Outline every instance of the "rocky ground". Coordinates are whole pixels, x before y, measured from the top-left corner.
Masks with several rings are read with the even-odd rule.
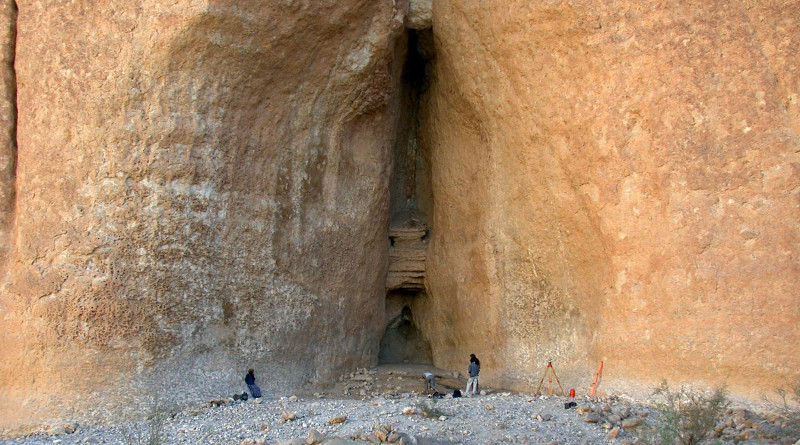
[[[616,445],[649,443],[647,429],[660,416],[655,409],[616,397],[606,397],[593,400],[577,398],[577,407],[566,409],[564,404],[569,398],[551,395],[514,394],[485,388],[483,396],[452,398],[452,387],[463,388],[459,376],[438,370],[438,389],[447,394],[443,399],[431,398],[422,393],[421,370],[413,367],[397,368],[383,367],[378,370],[361,370],[342,378],[332,391],[321,393],[243,401],[223,398],[173,410],[161,409],[160,414],[136,423],[102,426],[68,424],[51,426],[44,431],[29,436],[0,440],[0,444],[210,444],[230,445],[371,444],[387,443],[429,445],[454,444],[612,444]],[[767,444],[800,445],[778,416],[758,416],[746,409],[729,409],[723,420],[715,427],[714,440],[727,444]],[[154,432],[158,432],[158,441],[150,441]]]

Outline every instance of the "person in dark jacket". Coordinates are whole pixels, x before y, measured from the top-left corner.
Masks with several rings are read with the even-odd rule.
[[[257,386],[255,382],[254,369],[249,369],[247,374],[244,379],[253,398],[261,398],[261,389]]]
[[[478,395],[478,387],[480,367],[480,362],[474,354],[470,354],[470,363],[468,369],[469,378],[467,382],[467,386],[464,394],[471,395]]]

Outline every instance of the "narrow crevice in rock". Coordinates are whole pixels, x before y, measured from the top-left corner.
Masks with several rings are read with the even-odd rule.
[[[429,87],[429,64],[433,57],[433,32],[429,29],[407,29],[402,83],[402,102],[397,142],[394,148],[391,193],[391,225],[389,233],[389,267],[386,283],[387,294],[386,305],[386,317],[387,323],[379,355],[379,363],[431,363],[430,346],[424,336],[417,328],[411,315],[425,298],[425,265],[427,250],[427,236],[431,230],[432,198],[428,157],[419,137],[419,107],[421,99]]]
[[[2,17],[7,22],[6,32],[2,37],[2,51],[0,55],[2,67],[2,83],[0,87],[0,147],[0,266],[5,271],[9,251],[12,245],[12,238],[16,196],[17,136],[17,87],[15,65],[18,7],[15,1],[6,1],[2,7]]]
[[[391,226],[414,227],[427,226],[432,207],[429,167],[427,157],[419,139],[419,118],[418,113],[421,96],[426,92],[430,84],[428,76],[429,64],[433,57],[433,41],[432,30],[408,30],[407,37],[406,57],[403,72],[402,108],[400,122],[400,136],[394,150],[394,164],[391,192]]]

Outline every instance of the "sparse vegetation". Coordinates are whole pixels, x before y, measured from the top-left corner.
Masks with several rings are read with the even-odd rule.
[[[651,439],[653,443],[664,445],[696,445],[708,438],[730,404],[725,387],[718,387],[708,392],[704,392],[684,387],[673,391],[665,381],[654,390],[654,394],[663,400],[656,405],[661,413],[661,417],[655,425]]]
[[[765,396],[764,401],[768,403],[779,416],[783,420],[782,427],[785,432],[793,436],[800,435],[800,377],[786,388],[778,388],[775,392],[778,400],[776,401]]]
[[[145,421],[135,424],[123,431],[123,440],[125,445],[162,445],[162,432],[165,421],[170,414],[160,406],[157,398],[154,398],[150,412]]]
[[[426,402],[417,402],[415,405],[421,415],[436,418],[449,415],[437,407],[437,399],[433,398],[430,403]]]

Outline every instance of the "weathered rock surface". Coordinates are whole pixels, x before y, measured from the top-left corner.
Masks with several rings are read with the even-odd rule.
[[[388,256],[389,262],[386,283],[386,291],[399,290],[425,291],[425,262],[427,254],[427,243],[424,238],[427,234],[426,228],[412,228],[392,227],[389,231],[389,237],[392,241]]]
[[[428,1],[189,0],[88,3],[20,0],[0,3],[0,255],[4,276],[0,295],[0,426],[121,412],[156,394],[173,402],[210,399],[241,392],[243,373],[253,366],[266,393],[333,381],[343,371],[375,363],[384,327],[414,334],[412,344],[387,347],[393,357],[426,356],[439,368],[464,371],[469,352],[482,359],[481,386],[534,388],[550,358],[566,387],[588,388],[597,360],[606,360],[603,388],[631,390],[664,378],[728,383],[734,393],[757,396],[796,375],[800,366],[800,174],[800,4],[781,1],[667,1],[656,4],[614,1]],[[431,228],[426,255],[418,249],[402,258],[398,291],[419,290],[424,264],[425,292],[386,296],[390,221]],[[366,379],[354,394],[371,394],[375,385]]]
[[[4,271],[11,243],[11,236],[14,204],[15,199],[16,130],[16,81],[14,68],[15,50],[16,20],[17,13],[14,1],[8,0],[0,2],[0,271]]]
[[[632,390],[635,382],[650,384],[662,378],[727,382],[735,392],[756,396],[795,376],[800,368],[800,293],[800,207],[800,141],[797,97],[800,80],[800,4],[789,2],[668,1],[650,4],[617,1],[551,2],[503,1],[468,2],[436,0],[433,11],[436,60],[422,112],[422,137],[432,166],[434,213],[426,272],[430,312],[415,312],[417,322],[430,340],[435,364],[440,368],[464,369],[470,352],[482,358],[482,384],[527,387],[537,382],[548,359],[553,359],[563,381],[588,389],[598,359],[606,360],[603,388]]]
[[[5,173],[13,148],[6,124],[13,119],[6,90],[0,89],[0,184],[0,217],[8,208],[5,197],[16,195],[14,242],[0,299],[0,424],[35,421],[94,410],[97,416],[124,406],[136,410],[136,399],[155,392],[169,399],[197,399],[241,392],[243,374],[252,366],[265,392],[335,380],[341,371],[375,363],[383,325],[388,219],[388,182],[402,59],[404,15],[389,1],[154,1],[88,3],[20,0],[16,40],[16,73],[19,152],[14,189]],[[7,70],[12,3],[4,2],[0,14],[4,19],[2,63]]]

